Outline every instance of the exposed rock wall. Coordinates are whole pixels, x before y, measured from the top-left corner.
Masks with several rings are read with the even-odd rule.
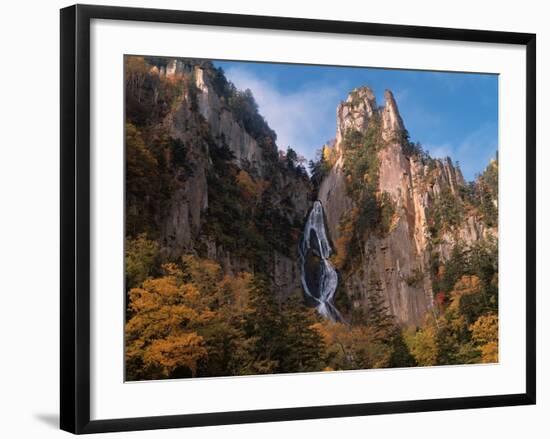
[[[183,81],[185,76],[192,81],[184,90],[164,119],[162,125],[172,138],[180,140],[187,147],[186,158],[193,171],[172,194],[161,215],[161,253],[165,259],[174,259],[186,253],[199,253],[220,263],[226,273],[234,274],[243,271],[253,271],[253,261],[241,256],[236,256],[219,245],[203,233],[205,216],[209,206],[208,176],[212,166],[208,142],[204,141],[204,131],[207,130],[210,137],[218,146],[226,145],[233,152],[235,164],[257,178],[264,179],[269,185],[277,188],[270,200],[274,208],[278,208],[293,222],[304,220],[311,206],[311,186],[307,180],[301,179],[291,174],[273,170],[265,158],[265,151],[239,121],[215,90],[207,73],[208,66],[190,63],[178,59],[169,61],[166,66],[154,67],[153,74],[162,75],[174,81]],[[273,282],[281,298],[300,288],[300,275],[297,247],[288,256],[273,250],[270,261]]]
[[[211,133],[218,142],[224,141],[234,153],[237,161],[241,166],[248,165],[252,166],[260,176],[264,175],[264,162],[262,151],[258,144],[238,122],[228,107],[222,103],[206,76],[204,69],[195,68],[195,84],[199,92],[197,96],[198,106],[198,110],[207,122]]]
[[[324,207],[329,231],[333,241],[340,237],[339,225],[344,215],[354,204],[346,192],[346,177],[344,173],[344,136],[347,129],[365,131],[374,114],[378,112],[384,144],[378,153],[379,165],[378,191],[389,193],[395,206],[395,212],[390,231],[383,236],[372,234],[361,242],[361,259],[352,272],[342,273],[342,282],[355,307],[365,307],[368,300],[368,286],[373,274],[380,282],[389,309],[404,325],[418,325],[433,308],[433,294],[429,266],[431,252],[438,252],[442,259],[448,258],[452,247],[459,240],[467,244],[497,233],[495,229],[489,229],[473,214],[467,214],[461,226],[443,235],[435,247],[430,245],[427,220],[428,210],[443,189],[449,189],[454,196],[465,183],[460,170],[454,167],[450,159],[435,160],[435,168],[429,169],[417,155],[409,154],[406,150],[403,121],[399,113],[396,101],[390,91],[385,91],[385,105],[378,108],[373,92],[365,87],[352,91],[346,101],[339,105],[337,111],[337,128],[335,149],[336,159],[330,171],[321,183],[318,196]]]

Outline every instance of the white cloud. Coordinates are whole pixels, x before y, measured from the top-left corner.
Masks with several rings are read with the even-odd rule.
[[[448,156],[454,161],[458,161],[464,176],[468,180],[473,180],[477,174],[483,171],[491,159],[495,158],[496,152],[498,147],[494,135],[496,128],[493,124],[483,124],[477,129],[467,134],[461,142],[455,145],[448,143],[440,145],[428,145],[424,147],[430,154],[433,158],[444,158]]]
[[[449,144],[445,144],[441,145],[427,145],[423,148],[428,151],[431,157],[436,158],[442,159],[448,157],[448,156],[453,157],[453,147]]]
[[[343,83],[329,84],[317,81],[291,92],[281,91],[269,77],[260,77],[244,67],[237,66],[226,69],[226,76],[240,89],[250,88],[259,106],[260,112],[277,134],[277,143],[280,149],[285,150],[289,145],[299,153],[308,159],[313,158],[316,150],[326,141],[335,136],[336,126],[336,107],[341,99],[346,99],[341,90],[349,90],[349,84]],[[432,157],[441,158],[450,157],[454,161],[458,161],[465,177],[470,181],[485,167],[494,156],[497,148],[495,140],[495,126],[490,124],[484,124],[474,131],[465,134],[461,142],[446,142],[439,144],[425,144],[424,147]],[[408,112],[401,109],[405,122],[415,119],[427,126],[439,126],[442,115],[412,104],[408,90],[403,90],[395,95],[399,104],[407,103],[402,107],[410,107]]]
[[[464,175],[471,179],[477,174],[483,171],[491,159],[495,157],[498,146],[498,140],[494,137],[497,129],[494,124],[487,123],[482,125],[476,130],[468,134],[460,144],[457,149],[456,158],[460,163]]]
[[[234,67],[226,70],[226,75],[235,85],[239,89],[250,89],[258,104],[260,112],[277,134],[277,143],[280,149],[285,150],[289,145],[300,154],[309,159],[313,158],[315,151],[326,141],[335,136],[336,124],[336,106],[341,98],[337,87],[329,87],[325,85],[311,84],[294,92],[286,93],[282,92],[266,79],[261,78],[242,67]]]

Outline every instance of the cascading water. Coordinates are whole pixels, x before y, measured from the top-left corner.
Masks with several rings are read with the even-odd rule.
[[[319,313],[330,320],[337,321],[343,321],[342,316],[333,304],[333,299],[338,283],[338,275],[336,271],[329,260],[332,249],[328,240],[325,227],[323,206],[320,201],[315,201],[306,223],[300,245],[301,266],[302,270],[301,275],[301,279],[302,285],[306,294],[315,304]]]

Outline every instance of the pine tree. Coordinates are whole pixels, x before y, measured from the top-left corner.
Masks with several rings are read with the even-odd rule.
[[[280,360],[280,372],[295,372],[316,371],[321,369],[320,364],[324,347],[322,339],[320,335],[313,327],[316,321],[314,314],[315,311],[306,307],[301,297],[296,295],[291,297],[284,303],[282,311],[282,328],[284,332],[284,336],[281,340],[283,344],[282,347],[282,357]]]
[[[367,326],[373,329],[377,340],[382,341],[388,341],[393,332],[395,327],[395,322],[394,318],[390,313],[382,295],[383,291],[380,281],[375,273],[371,271],[368,289],[368,300],[366,312]]]
[[[276,372],[279,366],[281,339],[283,335],[281,332],[281,317],[277,304],[265,278],[259,275],[254,278],[249,293],[249,298],[250,310],[245,317],[244,326],[245,331],[248,337],[253,338],[252,343],[252,349],[255,360],[251,367],[251,373],[271,373]]]
[[[367,327],[371,328],[375,336],[376,341],[386,344],[390,349],[390,355],[387,366],[390,367],[409,367],[417,365],[414,358],[411,354],[404,340],[401,328],[397,324],[393,315],[391,315],[382,295],[383,290],[380,281],[374,272],[371,272],[369,288],[369,293],[367,309]]]

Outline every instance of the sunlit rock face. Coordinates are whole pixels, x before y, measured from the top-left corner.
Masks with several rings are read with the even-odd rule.
[[[266,152],[250,132],[242,126],[222,97],[217,94],[208,71],[210,67],[194,60],[172,59],[165,64],[151,68],[151,74],[184,83],[190,77],[193,83],[184,86],[184,91],[161,122],[172,138],[180,140],[187,146],[186,158],[193,171],[178,189],[172,193],[169,201],[159,215],[161,224],[161,256],[168,260],[173,260],[186,253],[199,253],[220,263],[225,273],[236,274],[241,271],[254,272],[253,262],[246,258],[236,256],[225,248],[209,240],[201,233],[209,205],[209,187],[208,176],[212,166],[207,143],[201,140],[206,129],[212,141],[219,147],[226,145],[234,155],[234,163],[251,174],[258,180],[266,180],[266,185],[278,187],[270,201],[273,207],[292,223],[303,224],[312,205],[311,194],[311,184],[305,179],[300,179],[289,173],[273,172],[266,157]],[[301,289],[301,267],[297,245],[286,254],[274,250],[269,256],[274,290],[281,299]]]
[[[336,106],[336,129],[334,142],[331,146],[332,166],[321,182],[315,195],[309,181],[284,172],[273,171],[268,157],[278,153],[275,143],[267,148],[242,124],[212,83],[211,67],[199,62],[174,59],[152,67],[149,95],[153,106],[158,102],[160,80],[184,81],[183,91],[170,108],[162,108],[160,124],[171,137],[180,141],[186,146],[186,161],[193,172],[185,176],[156,214],[160,228],[161,257],[165,260],[175,260],[185,253],[199,254],[219,262],[225,272],[235,274],[241,271],[254,271],[254,260],[235,254],[204,235],[203,231],[213,194],[209,179],[213,164],[208,149],[225,146],[234,154],[233,163],[267,185],[276,188],[269,202],[274,212],[303,232],[302,240],[287,252],[271,249],[269,256],[269,270],[277,295],[282,298],[302,289],[312,305],[329,318],[336,320],[341,317],[333,304],[338,294],[346,294],[353,307],[367,309],[370,277],[378,278],[389,311],[404,325],[418,325],[433,308],[430,258],[436,251],[444,262],[458,240],[467,244],[498,234],[497,228],[488,227],[473,213],[467,212],[460,226],[442,234],[436,242],[430,242],[428,214],[435,201],[445,193],[458,194],[466,185],[460,170],[448,159],[430,160],[430,166],[409,151],[404,121],[399,112],[398,103],[391,91],[386,91],[381,106],[370,87],[362,87],[352,90],[346,100]],[[374,121],[379,125],[381,146],[377,151],[377,196],[388,194],[395,208],[388,231],[382,234],[366,234],[358,243],[360,250],[352,270],[337,272],[332,261],[340,238],[342,219],[356,207],[348,192],[345,136],[349,130],[365,133]],[[301,238],[297,232],[295,242]]]
[[[353,272],[341,274],[341,284],[352,299],[354,307],[366,307],[368,300],[368,286],[372,275],[379,279],[389,311],[404,325],[420,325],[433,308],[433,293],[429,269],[430,255],[436,251],[443,260],[447,259],[453,246],[459,240],[467,245],[489,236],[496,236],[496,229],[487,228],[474,214],[468,214],[462,225],[452,233],[447,233],[434,245],[430,247],[427,218],[429,208],[445,189],[455,195],[465,183],[462,173],[452,163],[450,159],[434,160],[434,169],[429,169],[418,158],[407,152],[405,125],[399,111],[397,103],[391,91],[386,89],[384,106],[377,106],[373,91],[365,87],[352,91],[346,100],[337,107],[337,128],[334,149],[336,157],[331,170],[321,183],[318,196],[324,208],[329,236],[334,243],[341,236],[340,225],[344,215],[355,206],[346,190],[346,178],[344,170],[345,133],[349,129],[365,132],[373,118],[377,117],[380,124],[383,146],[378,153],[378,192],[390,194],[395,207],[395,212],[389,232],[382,237],[372,233],[361,242],[361,255],[356,268]]]

